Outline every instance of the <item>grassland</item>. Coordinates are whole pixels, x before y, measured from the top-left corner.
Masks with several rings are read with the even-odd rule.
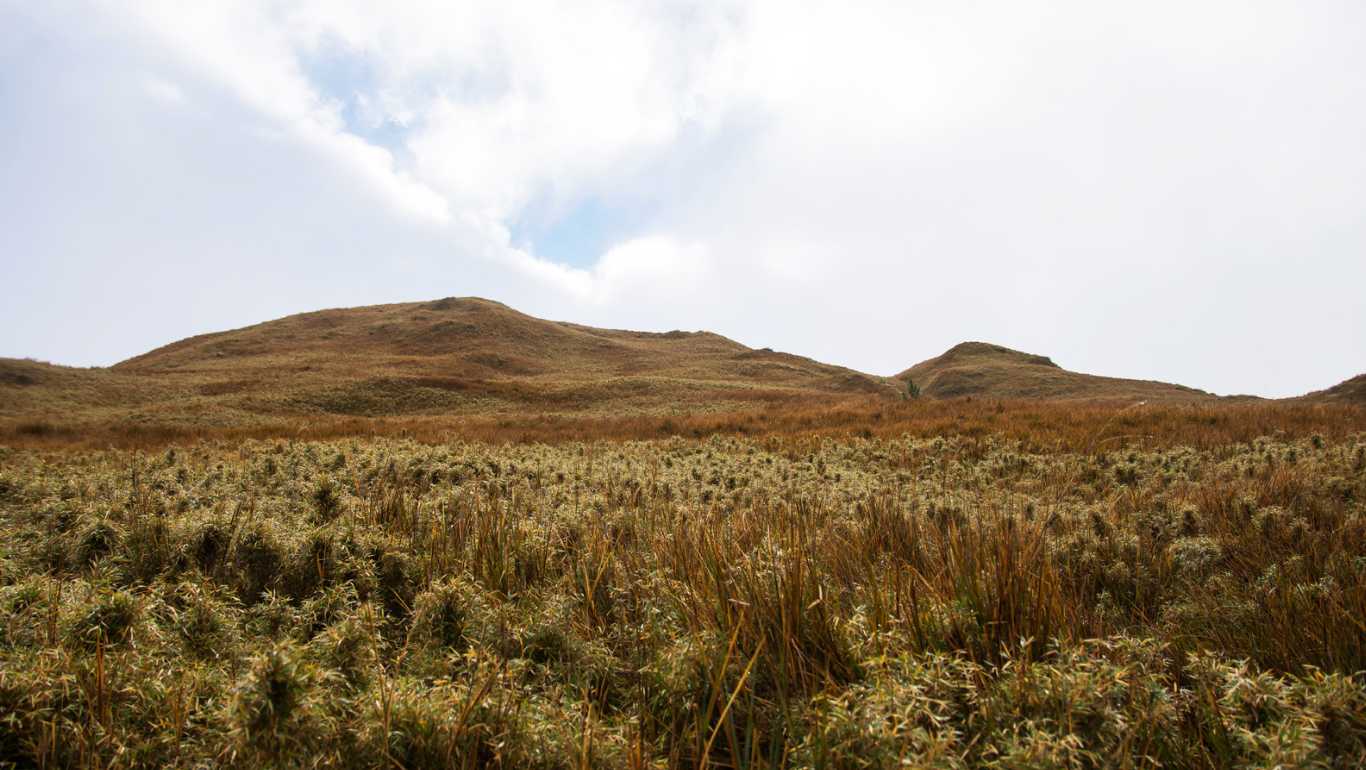
[[[0,457],[0,759],[21,767],[1074,767],[1360,767],[1366,759],[1366,414],[1359,406],[1297,404],[1089,406],[972,401],[845,406],[676,418],[335,423],[300,437],[142,433],[108,437],[122,449],[74,436],[17,433]]]

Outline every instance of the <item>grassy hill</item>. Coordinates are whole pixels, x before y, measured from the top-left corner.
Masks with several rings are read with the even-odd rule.
[[[767,349],[754,349],[714,333],[675,331],[660,333],[604,329],[532,317],[496,302],[475,298],[448,298],[435,301],[316,311],[182,340],[105,368],[72,368],[23,359],[0,359],[0,435],[55,430],[78,437],[103,428],[121,432],[248,430],[318,428],[328,421],[421,420],[470,421],[622,420],[767,412],[765,420],[812,421],[800,411],[862,403],[875,410],[904,399],[913,381],[924,403],[968,397],[1021,402],[1220,403],[1230,400],[1181,385],[1089,375],[1062,369],[1048,358],[981,342],[964,342],[893,377],[880,377]],[[1365,375],[1296,400],[1351,405],[1366,401]]]
[[[1302,397],[1306,401],[1354,404],[1366,404],[1366,373],[1363,373],[1324,390],[1313,392]]]
[[[983,342],[964,342],[935,357],[922,362],[896,375],[897,380],[913,382],[923,397],[948,398],[971,396],[1011,399],[1042,399],[1195,401],[1215,399],[1212,394],[1188,387],[1166,383],[1096,376],[1065,370],[1045,356],[1030,354]]]
[[[496,302],[474,298],[448,298],[431,302],[385,305],[304,313],[235,330],[190,337],[103,369],[75,369],[28,361],[0,360],[0,417],[23,417],[182,421],[234,424],[269,416],[375,416],[516,413],[658,413],[721,410],[802,399],[897,394],[897,386],[885,379],[766,349],[756,350],[708,331],[655,333],[602,329],[534,318]]]

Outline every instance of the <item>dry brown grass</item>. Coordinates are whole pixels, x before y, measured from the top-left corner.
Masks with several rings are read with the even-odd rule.
[[[1164,447],[1182,444],[1200,449],[1267,436],[1316,434],[1338,438],[1366,430],[1366,408],[1353,404],[1288,401],[1166,403],[1000,401],[969,398],[937,401],[784,399],[763,408],[667,416],[643,414],[616,417],[543,414],[463,416],[281,418],[227,426],[107,421],[71,422],[36,420],[0,420],[0,443],[25,448],[157,448],[207,440],[224,441],[273,438],[323,440],[347,437],[399,437],[432,444],[455,440],[556,444],[571,441],[652,439],[676,436],[695,438],[720,435],[808,437],[811,441],[828,437],[961,436],[969,438],[996,436],[1057,450],[1091,452],[1133,447]]]

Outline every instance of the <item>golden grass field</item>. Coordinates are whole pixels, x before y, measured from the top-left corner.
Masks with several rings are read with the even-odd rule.
[[[48,435],[0,451],[0,756],[15,766],[562,767],[1358,767],[1366,752],[1366,414],[1358,407],[1300,403],[1114,406],[969,401],[905,403],[707,417],[479,424],[466,436],[457,422],[338,424],[304,437],[140,435],[119,450]]]
[[[973,342],[910,370],[919,398],[906,385],[702,335],[641,335],[538,321],[490,303],[447,301],[307,315],[172,345],[105,370],[80,370],[9,360],[0,374],[0,767],[685,768],[1356,768],[1366,766],[1366,415],[1349,382],[1329,393],[1293,400],[1221,399],[1175,386],[1074,375],[1036,357]]]

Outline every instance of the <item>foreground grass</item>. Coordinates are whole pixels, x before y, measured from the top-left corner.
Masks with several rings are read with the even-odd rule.
[[[50,767],[202,766],[475,767],[1359,767],[1366,761],[1366,461],[1366,435],[1337,430],[1246,439],[1108,441],[1091,425],[1050,444],[998,434],[947,437],[786,435],[545,444],[417,443],[393,438],[208,442],[153,452],[0,450],[0,765]],[[1112,415],[1100,428],[1143,417]]]

